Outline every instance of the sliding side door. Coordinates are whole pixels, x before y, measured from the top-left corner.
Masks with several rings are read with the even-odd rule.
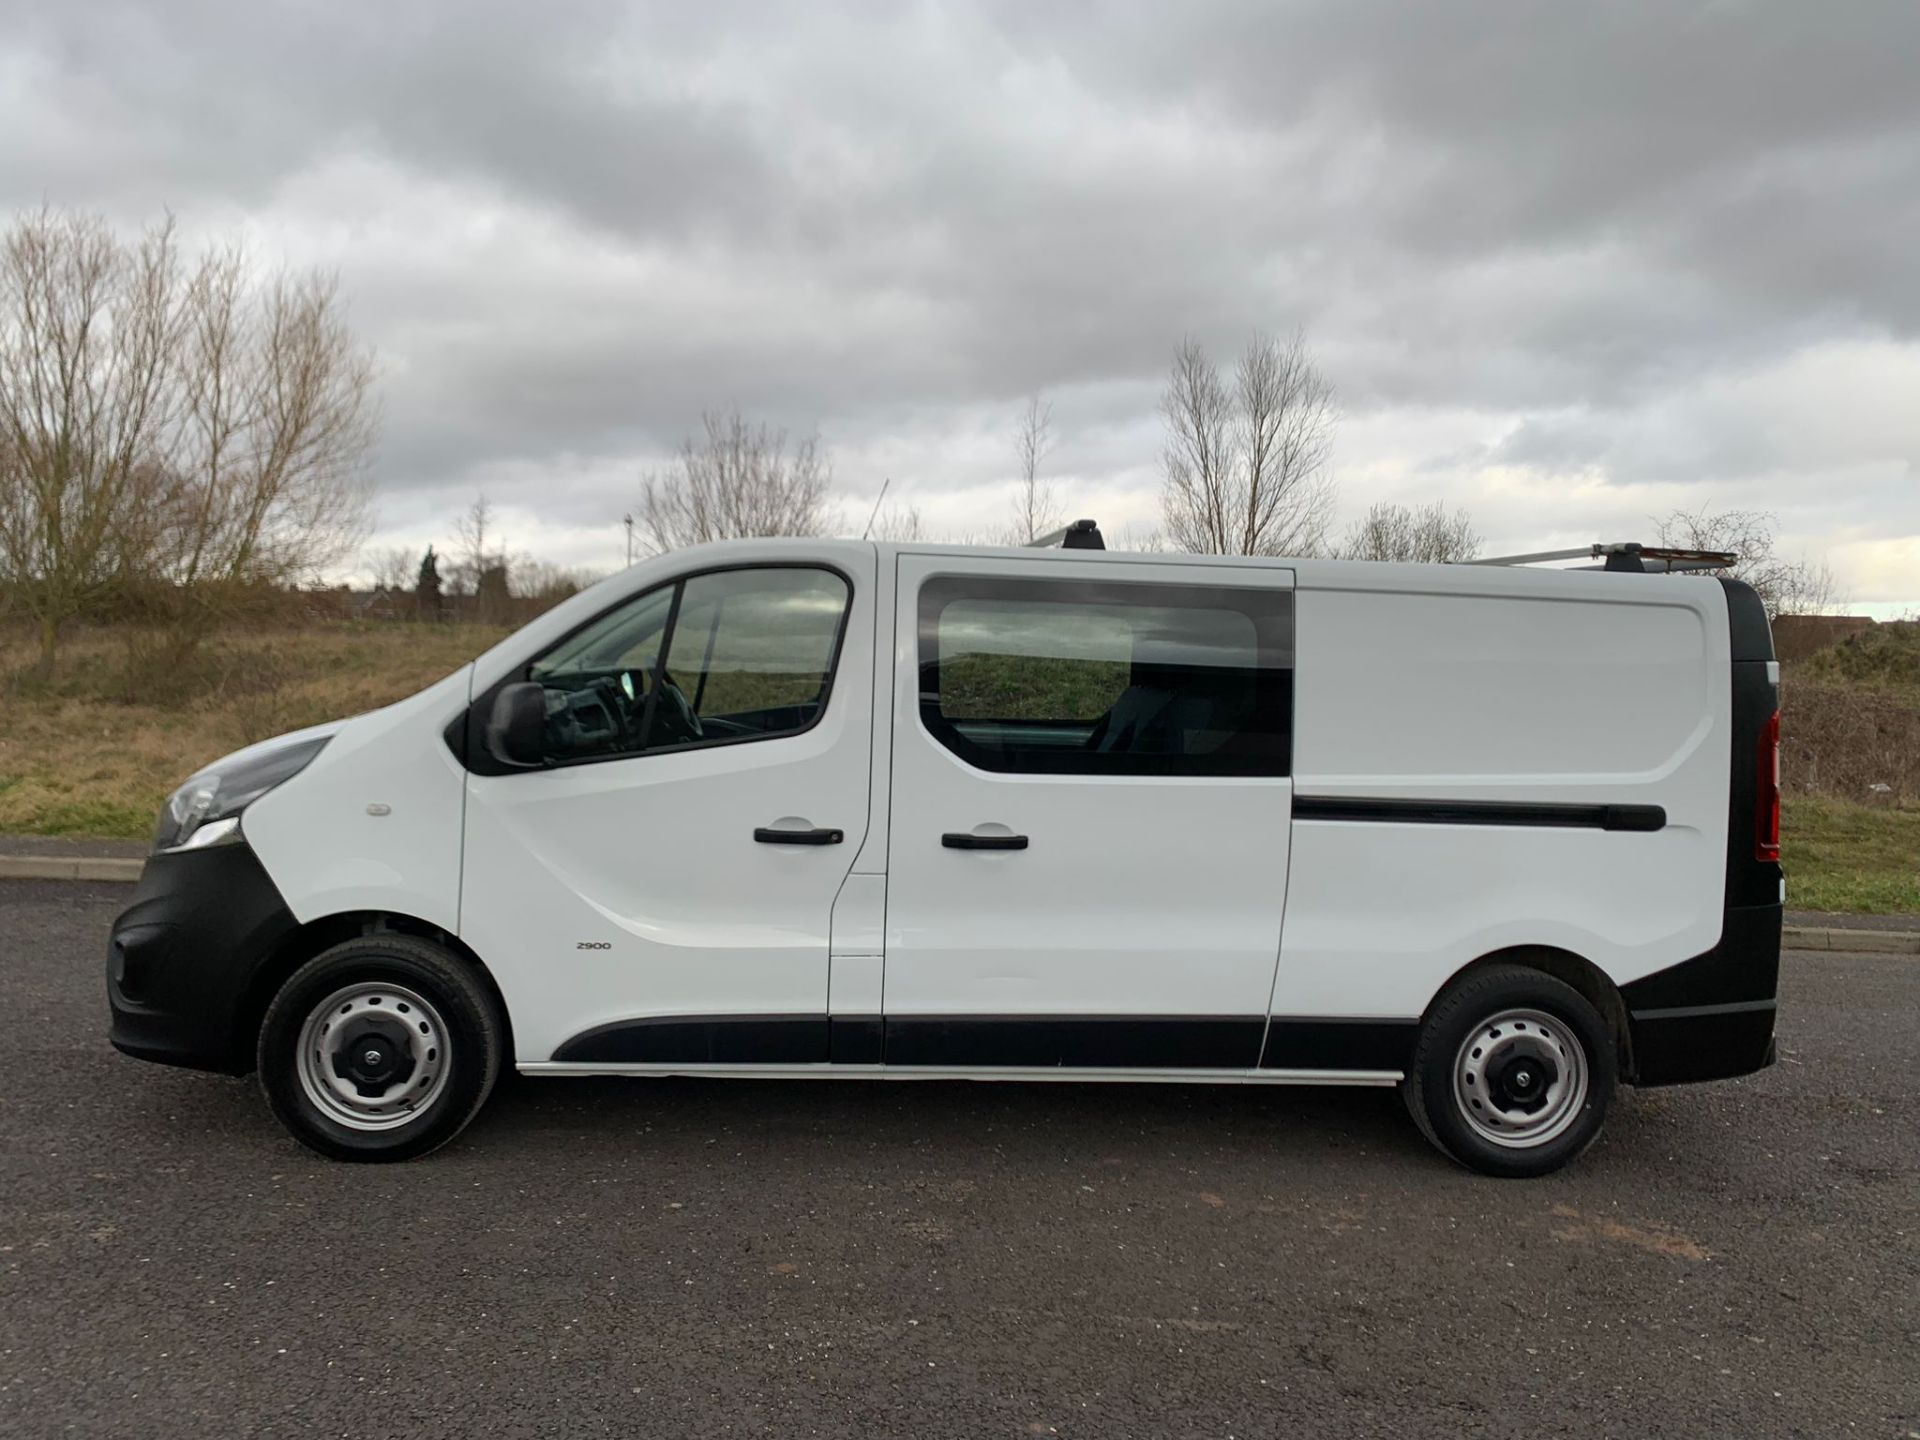
[[[1285,894],[1291,794],[1292,576],[1288,570],[1050,558],[916,556],[898,557],[894,731],[884,1001],[888,1065],[933,1067],[1248,1068],[1257,1065],[1273,981]]]

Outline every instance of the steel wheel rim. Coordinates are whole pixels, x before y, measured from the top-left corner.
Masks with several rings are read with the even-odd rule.
[[[1566,1132],[1583,1112],[1590,1086],[1590,1067],[1581,1042],[1567,1022],[1541,1010],[1519,1008],[1500,1011],[1477,1024],[1457,1051],[1453,1081],[1457,1110],[1477,1136],[1503,1148],[1524,1149],[1546,1145]]]
[[[418,992],[404,986],[372,981],[347,986],[331,994],[311,1011],[301,1029],[294,1067],[305,1096],[329,1120],[356,1131],[379,1132],[404,1126],[430,1109],[444,1092],[452,1060],[449,1032],[437,1008]]]

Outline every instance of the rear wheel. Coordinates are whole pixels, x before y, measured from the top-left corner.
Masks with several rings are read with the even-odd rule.
[[[323,1155],[348,1161],[403,1160],[426,1154],[454,1137],[468,1124],[490,1093],[502,1062],[504,1028],[492,997],[464,963],[440,947],[409,936],[379,934],[344,942],[310,961],[287,980],[268,1008],[259,1039],[258,1071],[271,1108],[297,1139]]]
[[[1589,1001],[1562,981],[1523,967],[1501,965],[1472,972],[1438,999],[1424,1024],[1402,1092],[1413,1118],[1430,1140],[1456,1160],[1483,1173],[1511,1177],[1543,1176],[1575,1158],[1599,1135],[1615,1087],[1617,1067],[1613,1035]]]

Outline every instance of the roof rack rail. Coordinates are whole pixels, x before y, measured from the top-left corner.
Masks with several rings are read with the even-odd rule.
[[[1048,548],[1106,550],[1104,540],[1096,522],[1091,519],[1080,519],[1056,530],[1027,542],[1025,548]]]
[[[1475,565],[1521,566],[1543,562],[1576,559],[1601,560],[1601,564],[1565,567],[1578,570],[1600,570],[1631,573],[1684,573],[1727,569],[1737,563],[1739,556],[1734,552],[1695,550],[1645,545],[1638,542],[1612,542],[1567,549],[1470,560],[1461,563]]]

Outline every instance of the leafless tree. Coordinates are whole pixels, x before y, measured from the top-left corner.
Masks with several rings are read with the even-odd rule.
[[[1164,534],[1159,528],[1143,529],[1128,524],[1122,526],[1117,533],[1108,537],[1108,546],[1117,551],[1141,553],[1165,553],[1169,548]]]
[[[325,276],[277,277],[256,286],[244,255],[230,248],[205,257],[187,286],[182,331],[174,356],[180,421],[164,439],[163,468],[172,477],[149,570],[185,596],[216,596],[225,586],[293,583],[346,556],[362,536],[368,500],[366,464],[377,430],[370,358],[345,325],[334,280]]]
[[[1364,517],[1351,525],[1335,550],[1337,558],[1418,563],[1459,563],[1476,557],[1482,543],[1465,508],[1450,510],[1438,501],[1417,508],[1391,503],[1376,503]]]
[[[44,210],[16,221],[0,244],[0,436],[6,437],[4,486],[0,488],[0,563],[17,603],[39,622],[42,664],[52,664],[62,626],[117,590],[138,590],[190,634],[217,594],[299,577],[349,552],[367,507],[364,463],[377,430],[370,359],[347,330],[333,282],[323,277],[277,277],[261,283],[238,250],[215,251],[183,264],[170,219],[128,243],[99,219]]]
[[[1186,552],[1251,555],[1311,555],[1321,550],[1333,515],[1333,486],[1325,471],[1336,420],[1332,387],[1309,356],[1302,333],[1283,343],[1259,334],[1249,341],[1229,386],[1197,340],[1189,338],[1177,350],[1161,405],[1168,432],[1164,457],[1163,517],[1171,547]]]
[[[455,588],[470,596],[478,594],[481,578],[488,570],[505,562],[504,552],[498,548],[493,530],[493,509],[487,495],[479,493],[455,523],[456,549],[452,569]]]
[[[1685,549],[1732,552],[1741,558],[1724,573],[1749,583],[1759,595],[1769,615],[1812,614],[1828,611],[1839,599],[1835,579],[1825,561],[1788,559],[1776,553],[1777,515],[1759,510],[1715,510],[1709,506],[1693,511],[1678,509],[1665,517],[1654,519],[1655,532],[1662,545]]]
[[[827,502],[831,465],[812,436],[789,449],[786,433],[762,423],[750,423],[736,411],[703,415],[703,436],[686,439],[675,467],[645,479],[635,520],[646,545],[656,553],[714,540],[768,536],[812,536],[826,532],[830,519]]]
[[[887,503],[875,512],[867,529],[868,539],[897,542],[919,542],[931,539],[918,506]]]
[[[504,623],[510,616],[513,590],[511,582],[512,563],[495,530],[493,506],[483,492],[479,494],[455,523],[457,553],[453,568],[457,589],[473,602],[466,615],[483,623]]]
[[[156,440],[173,419],[169,368],[180,330],[178,260],[171,221],[154,227],[135,245],[123,244],[101,220],[44,210],[15,222],[0,244],[0,458],[0,562],[13,602],[38,622],[42,666],[52,665],[63,624],[99,601],[126,574],[128,521],[147,519],[131,504],[148,481]]]
[[[1060,528],[1065,521],[1052,484],[1039,478],[1041,465],[1053,447],[1052,404],[1036,393],[1028,399],[1016,423],[1015,452],[1019,475],[1008,539],[1010,544],[1023,545]]]
[[[366,555],[365,564],[374,589],[394,593],[411,592],[416,586],[421,558],[407,546],[382,547]]]
[[[593,584],[599,577],[583,569],[563,566],[521,553],[513,558],[510,566],[512,595],[516,598],[554,604]]]

